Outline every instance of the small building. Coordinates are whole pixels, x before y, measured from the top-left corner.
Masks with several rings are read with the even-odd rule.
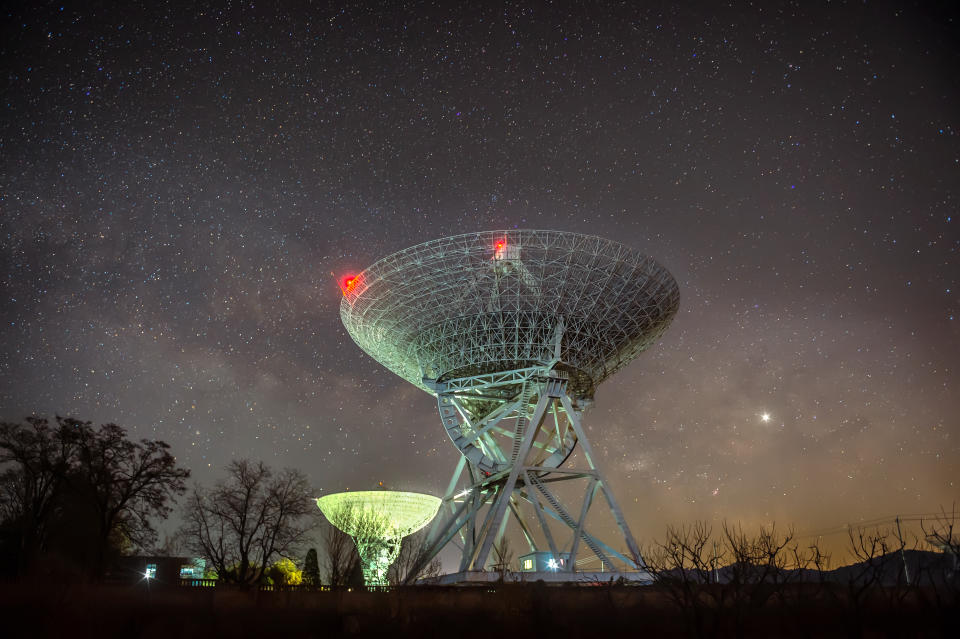
[[[178,585],[181,579],[198,579],[203,577],[206,561],[201,558],[158,556],[124,556],[117,559],[115,567],[108,576],[109,580],[121,583],[130,583],[149,582],[168,585]]]
[[[570,557],[569,553],[560,553],[556,557],[552,552],[546,551],[536,551],[519,557],[521,572],[533,572],[564,571],[569,569],[568,564]]]

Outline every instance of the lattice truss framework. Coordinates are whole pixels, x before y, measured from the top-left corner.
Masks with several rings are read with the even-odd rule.
[[[397,558],[403,537],[419,530],[429,523],[435,516],[441,503],[439,498],[427,494],[393,491],[356,491],[328,495],[317,499],[317,505],[331,524],[352,537],[360,555],[365,584],[369,586],[388,586],[387,575],[389,567]]]
[[[577,555],[585,545],[593,554],[584,560],[596,562],[614,571],[644,567],[634,538],[600,468],[582,426],[583,407],[568,397],[566,373],[535,367],[517,372],[515,376],[500,374],[461,379],[439,386],[438,399],[442,411],[447,399],[461,411],[461,397],[477,390],[488,395],[498,390],[506,390],[498,408],[480,417],[462,409],[460,427],[472,422],[474,437],[497,430],[503,441],[513,444],[508,448],[492,439],[485,448],[506,459],[491,471],[464,451],[445,493],[441,515],[436,518],[427,538],[425,550],[412,576],[451,541],[461,548],[460,571],[483,570],[497,561],[494,550],[502,540],[508,521],[516,522],[530,551],[550,551],[563,570],[574,571],[579,564]],[[598,493],[604,497],[626,546],[621,552],[603,541],[588,528],[588,515]],[[560,483],[572,485],[576,494],[583,496],[573,508],[566,506],[557,491]],[[564,463],[577,442],[581,447],[583,462],[575,469]],[[498,425],[510,422],[513,429]]]
[[[390,370],[430,393],[426,380],[441,380],[539,366],[559,366],[570,373],[570,395],[579,398],[591,397],[596,385],[632,360],[659,337],[679,307],[679,290],[671,274],[650,257],[616,242],[597,237],[556,231],[510,230],[475,233],[439,239],[406,249],[380,260],[351,280],[344,290],[340,316],[352,338],[365,351]]]

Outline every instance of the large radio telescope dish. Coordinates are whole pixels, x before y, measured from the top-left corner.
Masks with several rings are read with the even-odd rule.
[[[679,289],[672,275],[652,258],[619,243],[594,236],[544,230],[510,230],[473,233],[430,241],[387,256],[345,282],[340,316],[351,337],[366,352],[394,373],[430,393],[429,382],[538,366],[557,366],[570,374],[569,391],[576,398],[591,398],[595,387],[657,340],[679,308]]]
[[[419,561],[426,562],[458,534],[462,543],[461,571],[484,570],[509,517],[516,519],[532,551],[548,549],[565,570],[573,570],[581,540],[601,565],[610,566],[613,557],[629,568],[642,568],[641,555],[587,440],[580,420],[598,385],[657,340],[678,310],[680,289],[670,273],[650,257],[617,242],[582,234],[536,230],[508,230],[475,233],[433,240],[387,256],[360,273],[342,281],[341,317],[349,334],[360,347],[389,370],[437,398],[442,424],[462,456],[443,500],[450,515],[437,519],[428,536],[428,550]],[[602,492],[628,549],[624,553],[608,545],[588,531],[587,515],[596,493]],[[588,484],[580,505],[571,509],[558,498],[558,482],[584,481]],[[559,544],[548,517],[567,527],[572,538],[568,547]],[[578,444],[588,467],[583,469],[562,468]],[[523,512],[532,505],[536,520]],[[534,532],[534,523],[540,524],[541,539]]]

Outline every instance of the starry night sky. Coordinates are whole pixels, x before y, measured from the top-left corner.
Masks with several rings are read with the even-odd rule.
[[[794,524],[800,533],[887,515],[931,512],[960,498],[960,329],[958,199],[960,192],[960,28],[948,10],[883,3],[663,3],[513,4],[406,3],[386,10],[354,4],[183,3],[20,2],[2,13],[0,159],[0,419],[56,414],[125,425],[135,437],[163,438],[202,483],[215,480],[230,459],[248,456],[303,470],[322,492],[387,486],[441,493],[457,460],[431,398],[383,369],[355,346],[340,324],[337,278],[423,240],[473,231],[520,227],[578,231],[616,239],[656,257],[680,282],[681,310],[659,344],[601,386],[585,423],[638,539],[661,535],[667,524],[701,519]]]

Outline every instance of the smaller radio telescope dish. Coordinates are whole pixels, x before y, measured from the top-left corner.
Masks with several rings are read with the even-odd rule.
[[[421,529],[434,518],[442,501],[433,495],[394,491],[356,491],[328,495],[317,499],[317,505],[331,524],[353,538],[361,558],[365,584],[369,586],[387,586],[387,569],[398,557],[402,538]]]

